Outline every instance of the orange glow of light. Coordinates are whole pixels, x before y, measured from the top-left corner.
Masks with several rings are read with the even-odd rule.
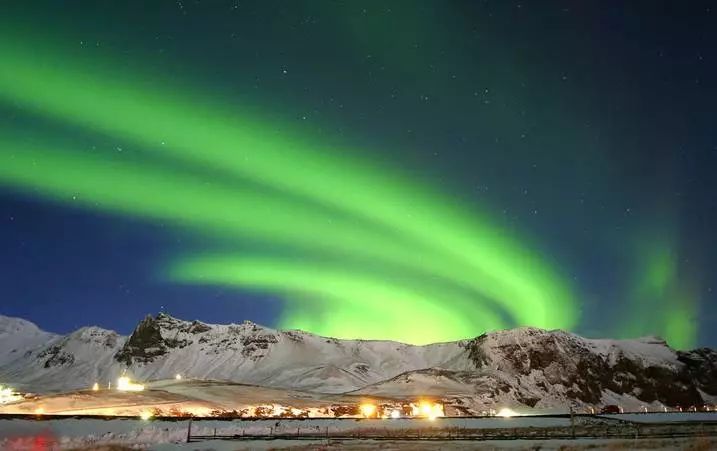
[[[370,403],[360,404],[360,411],[363,417],[366,418],[374,417],[376,414],[377,409],[375,405]]]
[[[420,401],[418,405],[411,404],[412,410],[412,415],[415,417],[423,417],[428,419],[432,421],[439,417],[445,416],[444,410],[442,405],[438,403],[434,403],[427,401]]]

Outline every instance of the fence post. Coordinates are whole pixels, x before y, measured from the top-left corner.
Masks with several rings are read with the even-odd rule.
[[[191,433],[192,417],[190,417],[189,420],[188,424],[187,437],[186,442],[189,443],[190,443],[191,439]]]

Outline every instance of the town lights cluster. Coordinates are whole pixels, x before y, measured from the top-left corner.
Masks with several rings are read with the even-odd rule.
[[[426,418],[430,420],[435,420],[436,418],[445,416],[443,405],[439,403],[435,403],[428,401],[421,401],[417,403],[411,403],[405,407],[410,407],[410,414],[394,407],[382,406],[378,406],[370,402],[359,405],[359,412],[362,417],[367,418],[397,419],[403,416],[414,418]]]

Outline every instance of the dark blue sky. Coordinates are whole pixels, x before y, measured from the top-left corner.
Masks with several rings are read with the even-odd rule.
[[[717,113],[717,13],[709,2],[489,1],[304,2],[184,1],[15,2],[0,6],[0,14],[23,27],[73,39],[165,75],[169,80],[188,76],[218,96],[251,102],[315,134],[334,135],[363,148],[382,149],[382,156],[431,186],[440,186],[470,206],[493,212],[505,229],[523,234],[575,284],[582,315],[577,331],[592,336],[624,336],[623,315],[636,311],[656,321],[670,302],[687,302],[693,307],[691,324],[698,330],[696,344],[717,346],[717,239],[717,139],[714,125]],[[49,331],[66,332],[87,323],[129,332],[144,314],[165,309],[176,316],[218,322],[250,320],[273,326],[283,307],[278,295],[172,284],[158,277],[158,268],[171,255],[203,248],[203,238],[157,223],[57,204],[0,186],[0,313],[30,319]],[[1,122],[19,130],[50,129],[12,105],[0,105]],[[644,289],[655,255],[667,256],[673,269],[659,289]],[[110,138],[94,137],[96,146],[111,148],[118,144]],[[639,332],[661,334],[645,324]]]

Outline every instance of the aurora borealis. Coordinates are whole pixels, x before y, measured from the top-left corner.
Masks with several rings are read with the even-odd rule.
[[[33,10],[10,6],[0,23],[0,114],[8,118],[0,124],[0,205],[8,205],[3,231],[10,250],[2,260],[13,297],[28,290],[22,280],[39,280],[46,290],[29,289],[45,300],[27,312],[20,301],[7,312],[41,319],[57,305],[91,309],[102,326],[121,328],[125,323],[107,320],[112,302],[76,299],[86,276],[107,281],[89,290],[101,299],[109,286],[137,286],[120,294],[138,315],[164,308],[208,321],[253,319],[283,328],[299,328],[335,337],[397,340],[418,343],[469,338],[489,330],[519,326],[559,328],[600,336],[659,335],[681,348],[712,340],[699,325],[716,319],[700,315],[713,297],[715,253],[687,238],[690,233],[715,243],[705,231],[717,216],[711,196],[688,194],[706,179],[704,165],[682,164],[683,153],[670,152],[671,140],[691,136],[696,158],[716,163],[707,137],[694,138],[703,123],[701,114],[685,125],[670,117],[639,118],[627,131],[612,121],[611,106],[599,98],[613,87],[592,69],[607,70],[600,59],[563,61],[559,70],[548,64],[552,43],[536,42],[528,50],[502,35],[493,13],[508,21],[516,12],[504,6],[430,2],[418,8],[398,1],[393,9],[372,1],[360,6],[332,2],[280,3],[274,16],[269,5],[235,3],[158,3],[139,19],[140,2],[104,9],[87,5]],[[29,238],[51,245],[49,250],[20,264],[29,251],[18,244],[27,237],[14,218],[59,217],[60,223],[35,224]],[[586,7],[563,19],[570,23],[601,14],[631,17],[629,11],[605,12]],[[517,16],[533,29],[562,10],[557,3],[534,17]],[[129,249],[104,235],[112,229],[130,242],[140,239],[151,246]],[[458,20],[468,12],[495,42],[474,41],[477,24]],[[701,222],[683,221],[682,216],[694,208],[711,208]],[[639,104],[646,91],[623,93],[624,110]],[[113,247],[116,260],[97,260],[97,248]],[[86,260],[53,251],[54,246],[95,256]],[[139,20],[138,32],[120,26],[128,16]],[[655,168],[650,174],[634,172],[647,162]],[[263,17],[267,30],[255,28],[255,17]],[[70,25],[71,16],[84,18],[78,29]],[[634,62],[630,77],[646,71]],[[383,42],[397,23],[396,39]],[[559,29],[546,35],[547,41],[561,37]],[[88,219],[66,228],[78,214]],[[235,299],[212,302],[215,293]],[[652,126],[671,119],[673,128]],[[455,31],[445,25],[459,21]]]

